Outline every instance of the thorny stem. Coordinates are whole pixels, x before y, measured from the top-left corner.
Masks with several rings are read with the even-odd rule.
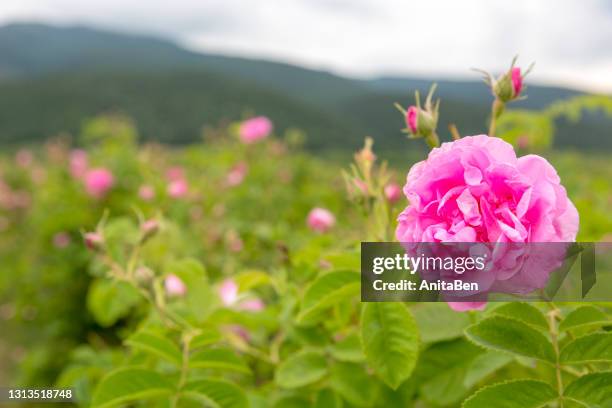
[[[558,399],[559,407],[563,408],[563,396],[562,367],[560,363],[560,356],[558,340],[558,330],[556,322],[557,317],[561,311],[551,302],[547,302],[552,309],[547,315],[549,322],[549,329],[552,343],[555,354],[555,366],[557,387],[558,395]]]

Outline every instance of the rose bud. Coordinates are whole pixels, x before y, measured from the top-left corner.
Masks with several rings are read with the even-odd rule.
[[[141,226],[141,231],[142,235],[141,242],[144,242],[155,235],[158,232],[159,228],[159,222],[154,219],[144,221]]]
[[[436,131],[439,113],[439,98],[435,103],[431,100],[436,87],[435,83],[430,89],[423,107],[421,107],[420,100],[420,96],[418,91],[415,92],[416,105],[411,106],[406,110],[399,104],[395,105],[404,116],[406,127],[403,132],[408,133],[410,138],[424,138],[427,143],[430,147],[435,147],[439,146],[439,140]]]
[[[104,240],[101,234],[97,232],[89,232],[84,234],[84,241],[87,248],[93,251],[96,251],[101,250],[104,244]]]
[[[400,186],[398,184],[394,183],[389,183],[391,184],[386,185],[384,189],[384,193],[386,198],[390,203],[393,203],[398,202],[402,195],[402,190]]]
[[[88,194],[93,197],[98,199],[103,197],[112,187],[114,183],[114,178],[112,173],[108,170],[104,168],[96,168],[88,171],[85,175],[85,187]]]
[[[140,266],[135,270],[134,275],[137,282],[144,285],[148,284],[154,277],[154,272],[149,268],[145,266]]]
[[[221,284],[218,289],[219,298],[220,298],[224,306],[230,306],[237,302],[238,296],[238,286],[233,279],[225,279]]]
[[[314,208],[308,215],[307,220],[307,224],[310,229],[317,232],[322,233],[327,231],[334,226],[336,221],[334,216],[329,210],[322,208]]]
[[[153,199],[155,196],[155,191],[153,187],[149,185],[141,185],[138,191],[138,194],[141,199],[145,201],[149,201]]]

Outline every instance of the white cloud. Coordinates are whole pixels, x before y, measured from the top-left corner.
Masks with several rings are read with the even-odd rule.
[[[29,18],[58,22],[84,22],[123,30],[140,31],[170,36],[193,49],[276,59],[358,76],[389,74],[466,77],[473,76],[468,69],[475,66],[496,71],[504,69],[514,54],[519,53],[521,63],[537,62],[532,79],[541,82],[562,84],[612,92],[612,8],[602,0],[524,0],[502,1],[480,0],[457,1],[451,0],[421,1],[392,0],[174,0],[170,2],[163,0],[106,0],[102,1],[58,0],[3,0],[0,4],[0,21]]]

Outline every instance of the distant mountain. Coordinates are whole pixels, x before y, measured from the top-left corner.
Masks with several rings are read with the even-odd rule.
[[[198,138],[199,125],[238,118],[246,111],[270,115],[282,127],[294,125],[309,131],[309,147],[356,147],[367,133],[374,136],[382,147],[397,148],[403,142],[398,129],[404,124],[392,105],[396,100],[409,105],[416,88],[425,93],[433,81],[424,79],[390,77],[362,80],[341,77],[327,72],[307,69],[283,63],[190,52],[170,41],[154,37],[116,33],[81,26],[61,27],[38,24],[10,24],[0,28],[0,140],[29,140],[61,129],[74,130],[77,122],[99,110],[120,110],[133,115],[148,136],[170,142],[186,142]],[[442,128],[451,120],[465,134],[482,131],[492,98],[487,88],[478,81],[438,81],[437,95],[442,97]],[[596,117],[584,126],[590,131],[579,140],[562,128],[557,140],[561,146],[582,146],[587,138],[592,146],[611,146],[601,120]],[[552,87],[529,86],[527,100],[514,103],[514,107],[539,108],[559,99],[577,95],[577,91]]]

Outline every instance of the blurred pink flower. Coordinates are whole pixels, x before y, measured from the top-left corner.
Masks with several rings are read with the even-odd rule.
[[[157,233],[159,229],[159,223],[160,222],[155,219],[151,219],[144,221],[141,225],[141,231],[143,235],[143,239],[147,239],[151,237]]]
[[[323,233],[327,231],[334,226],[336,221],[334,216],[329,210],[322,208],[317,207],[311,210],[307,218],[307,226],[314,231],[318,232]]]
[[[526,135],[522,135],[517,138],[517,147],[520,149],[527,149],[529,146],[529,137]]]
[[[188,185],[185,179],[179,179],[172,181],[168,184],[167,191],[169,196],[173,198],[180,198],[185,196],[188,192]]]
[[[187,288],[183,281],[175,274],[170,274],[165,277],[164,283],[164,287],[166,292],[168,296],[173,297],[180,297],[184,296],[187,292]]]
[[[264,303],[261,299],[256,298],[254,299],[249,299],[242,301],[237,305],[238,309],[248,311],[261,311],[265,308],[265,304]]]
[[[172,181],[183,180],[185,177],[184,171],[182,167],[178,166],[174,166],[169,168],[166,170],[166,177],[168,181]]]
[[[145,201],[149,201],[153,199],[155,196],[155,191],[153,187],[149,185],[141,185],[138,191],[138,194],[141,199]]]
[[[100,233],[96,232],[89,232],[84,234],[84,239],[86,247],[91,250],[96,250],[100,249],[103,245],[104,243],[104,239],[102,235]]]
[[[400,186],[396,183],[389,183],[389,184],[385,186],[384,191],[385,196],[387,200],[391,203],[395,203],[395,202],[399,201],[402,195],[402,190]]]
[[[102,198],[112,187],[114,183],[114,178],[111,172],[104,168],[96,168],[87,171],[85,175],[85,186],[87,193],[91,196],[95,198]]]
[[[226,306],[230,306],[237,302],[238,298],[238,286],[234,280],[230,279],[225,279],[221,284],[218,289],[219,296],[222,302]]]
[[[487,302],[447,302],[450,308],[456,311],[461,312],[472,310],[477,310],[481,311],[482,309],[483,311],[486,306]]]
[[[248,166],[245,162],[241,162],[231,168],[226,177],[226,184],[231,187],[236,186],[242,183],[246,175],[248,170]]]
[[[243,143],[248,144],[256,142],[269,136],[273,129],[273,125],[271,121],[267,117],[263,116],[258,116],[244,121],[240,126],[239,133],[240,139]]]
[[[511,70],[511,78],[513,90],[513,96],[517,98],[520,94],[522,89],[523,83],[523,79],[521,75],[521,71],[520,67],[513,67]]]
[[[409,128],[412,133],[417,133],[418,127],[418,115],[419,109],[415,106],[410,106],[407,111],[405,119],[407,127]]]
[[[88,157],[87,153],[83,150],[79,149],[75,149],[71,151],[69,159],[70,173],[75,179],[80,179],[84,177],[87,171],[88,167]]]
[[[31,151],[27,149],[21,149],[16,153],[15,158],[15,160],[16,164],[20,167],[25,168],[29,167],[33,162],[33,155]]]
[[[56,233],[53,237],[53,243],[54,247],[61,249],[67,247],[70,243],[71,242],[70,235],[66,232],[58,232],[60,233]]]
[[[433,149],[426,160],[415,164],[410,170],[403,190],[410,203],[399,216],[396,237],[401,242],[481,242],[504,243],[547,242],[567,242],[575,240],[579,224],[578,212],[568,197],[554,168],[542,156],[530,155],[517,158],[512,146],[498,138],[481,135],[462,138]]]

